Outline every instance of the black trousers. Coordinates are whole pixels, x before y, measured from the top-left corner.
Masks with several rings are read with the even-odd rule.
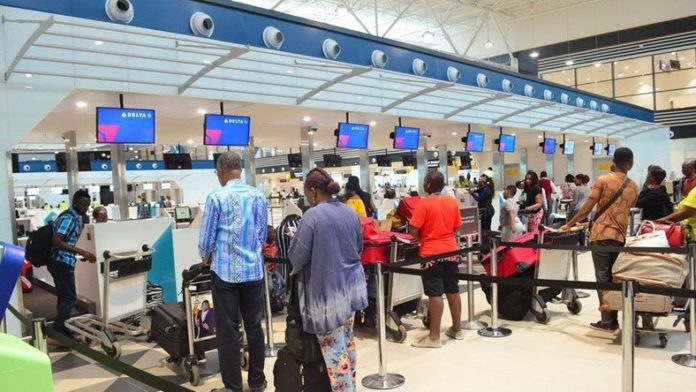
[[[70,316],[73,308],[77,301],[75,281],[74,267],[62,262],[53,260],[47,267],[53,279],[57,297],[57,316],[53,324],[53,328],[58,332],[70,336],[74,334],[65,327],[65,322]]]
[[[242,373],[240,359],[240,337],[239,332],[240,312],[247,338],[249,350],[249,360],[248,383],[251,388],[261,387],[265,383],[264,366],[265,356],[264,335],[262,327],[264,308],[263,281],[236,283],[230,283],[222,280],[215,273],[211,271],[213,300],[217,329],[218,352],[221,376],[226,389],[242,392],[243,388]]]
[[[596,281],[598,282],[611,283],[613,278],[612,273],[612,268],[619,254],[613,252],[593,251],[592,256],[595,272]],[[599,241],[594,241],[589,244],[592,246],[613,246],[620,247],[624,245],[622,242],[614,240],[601,240]],[[607,311],[602,313],[602,321],[614,323],[618,322],[618,311]],[[600,290],[598,293],[600,305],[602,305],[604,292]]]

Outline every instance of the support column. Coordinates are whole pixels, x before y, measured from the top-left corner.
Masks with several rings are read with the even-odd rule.
[[[313,144],[314,136],[314,132],[313,128],[309,127],[302,127],[300,130],[300,150],[302,161],[302,167],[303,179],[306,177],[310,170],[314,169],[313,150],[314,146]]]
[[[254,137],[250,137],[249,145],[243,149],[243,159],[245,175],[245,184],[256,187],[256,175],[254,149],[255,151],[254,142]]]
[[[371,183],[369,153],[368,149],[359,150],[360,179],[361,186],[366,192],[371,194],[372,188]]]
[[[427,143],[428,137],[424,136],[421,133],[419,148],[417,151],[417,161],[418,183],[418,190],[419,194],[424,195],[426,194],[424,188],[424,180],[425,176],[428,172],[427,161],[428,163],[427,152],[428,148]]]
[[[504,154],[496,151],[492,151],[493,169],[493,178],[496,191],[497,190],[502,190],[505,185],[506,185],[504,175]]]
[[[111,147],[112,182],[113,186],[114,204],[119,207],[120,216],[120,220],[128,220],[128,195],[127,188],[126,165],[126,155],[127,149],[125,145],[117,144],[113,144]]]
[[[527,155],[528,151],[525,147],[525,149],[520,149],[519,152],[520,156],[519,157],[519,167],[520,177],[522,177],[517,180],[523,180],[528,170],[527,159]]]
[[[67,181],[69,193],[70,200],[75,193],[80,189],[79,178],[79,172],[77,148],[76,135],[76,131],[71,131],[63,134],[63,138],[65,145],[67,176]]]
[[[575,174],[574,161],[574,156],[572,155],[566,155],[567,163],[567,174]]]
[[[448,152],[446,144],[442,144],[437,146],[438,156],[438,170],[443,174],[446,185],[448,182],[448,164],[447,166],[448,158]]]

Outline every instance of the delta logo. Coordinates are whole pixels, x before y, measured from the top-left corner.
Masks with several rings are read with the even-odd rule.
[[[122,118],[152,118],[152,114],[151,113],[137,112],[122,112],[121,117]]]
[[[224,124],[248,124],[248,120],[243,118],[225,118],[224,120]]]

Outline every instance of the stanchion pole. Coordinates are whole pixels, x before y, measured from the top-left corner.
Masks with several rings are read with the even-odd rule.
[[[479,330],[486,327],[488,325],[475,319],[475,308],[474,287],[472,281],[468,281],[467,285],[468,321],[462,325],[462,328],[468,330]],[[470,251],[466,253],[467,269],[467,273],[471,275],[473,272],[473,259]],[[472,236],[468,234],[466,247],[471,248],[473,243]]]
[[[696,329],[696,300],[692,297],[689,301],[689,315],[690,337],[690,352],[686,354],[677,354],[672,357],[673,362],[680,365],[692,368],[696,368],[696,335],[694,332]],[[688,288],[691,290],[696,290],[696,244],[689,244],[689,253],[688,255],[690,267],[688,278]]]
[[[633,392],[634,388],[634,360],[635,338],[635,303],[634,280],[625,280],[622,285],[623,303],[622,340],[623,358],[622,369],[622,392]]]
[[[498,326],[498,290],[497,283],[494,281],[491,285],[491,327],[483,328],[478,331],[479,336],[497,338],[510,336],[512,332],[510,329],[504,328]],[[491,277],[497,277],[497,250],[498,238],[492,238],[490,257],[490,265]]]
[[[44,353],[48,354],[47,348],[46,335],[45,337],[46,318],[38,318],[33,320],[33,336],[34,344],[35,348]]]
[[[270,289],[269,285],[268,272],[264,263],[263,270],[264,268],[263,274],[264,294],[265,300],[266,322],[266,331],[267,339],[265,353],[265,357],[276,357],[277,355],[278,349],[275,347],[273,334],[272,315],[271,305],[270,298]]]
[[[375,269],[377,288],[377,312],[378,318],[377,322],[378,336],[379,366],[379,370],[377,374],[372,374],[367,376],[362,379],[362,385],[367,388],[381,390],[393,389],[402,386],[405,382],[405,378],[403,375],[387,372],[386,351],[386,330],[384,288],[384,278],[382,270],[382,264],[376,263]]]
[[[577,250],[572,250],[572,259],[573,277],[575,281],[579,281],[578,259],[578,254]],[[587,293],[582,291],[576,290],[576,295],[577,293],[578,298],[588,298],[590,295]]]

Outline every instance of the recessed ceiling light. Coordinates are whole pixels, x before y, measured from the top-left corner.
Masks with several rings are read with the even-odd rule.
[[[589,142],[589,140],[584,140],[585,143]]]
[[[600,62],[595,62],[594,65],[595,67],[599,67],[603,64]]]
[[[574,63],[574,61],[572,60],[568,60],[564,63],[568,66],[572,66]]]
[[[452,137],[453,136],[456,136],[457,134],[457,132],[451,132]]]
[[[313,147],[318,147],[318,143],[314,142],[316,143],[313,143]]]
[[[34,76],[30,73],[25,73],[25,77],[27,78],[31,78]]]
[[[618,77],[622,77],[625,75],[622,73],[618,73],[617,77],[618,75]]]
[[[671,52],[671,55],[676,55],[676,52]]]
[[[376,126],[377,124],[377,122],[376,121],[372,121],[368,124],[370,124],[370,126]]]
[[[87,103],[84,101],[79,101],[75,103],[76,107],[80,108],[84,108],[87,107]]]
[[[542,135],[538,135],[537,137],[538,139],[542,139],[544,137]]]
[[[636,70],[635,69],[634,74],[638,74],[639,72],[640,71]]]
[[[586,81],[590,81],[591,80],[588,76],[586,79]]]
[[[208,65],[212,63],[211,62],[210,60],[204,60],[203,63]]]
[[[187,145],[188,144],[190,145],[194,143],[193,139],[188,139],[187,141]]]
[[[624,69],[626,70],[630,67],[627,65],[623,67],[625,68]]]
[[[516,136],[516,133],[513,133],[510,135],[515,136]]]
[[[528,55],[532,58],[537,58],[539,56],[539,52],[535,50],[536,51],[533,51]]]
[[[200,115],[205,115],[207,112],[207,110],[203,108],[201,108],[197,110],[197,113]]]
[[[133,147],[129,147],[129,151],[134,151],[134,148]]]
[[[680,61],[684,61],[685,59],[685,57],[680,57]]]
[[[99,40],[95,40],[94,43],[94,45],[98,46],[102,46],[104,43],[103,41]]]
[[[25,88],[28,89],[33,89],[33,86],[26,85]]]
[[[484,47],[489,48],[493,47],[494,45],[495,44],[491,41],[489,40],[484,43]]]
[[[91,147],[91,144],[88,143],[84,146],[88,147]]]
[[[359,100],[360,100],[364,97],[360,96],[355,97]]]
[[[286,73],[288,74],[292,74],[295,72],[292,70],[287,70]]]
[[[303,116],[302,120],[305,122],[310,122],[312,118],[309,116]]]
[[[32,157],[32,160],[36,160],[36,157]]]

